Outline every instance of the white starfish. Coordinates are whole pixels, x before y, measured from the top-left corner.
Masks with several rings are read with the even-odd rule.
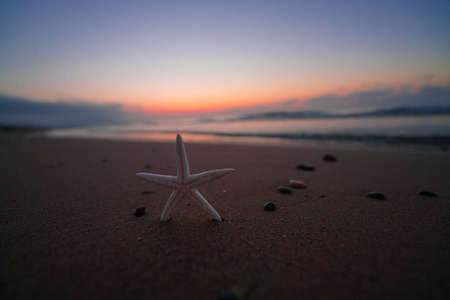
[[[195,175],[190,175],[189,166],[183,141],[179,133],[176,139],[176,150],[177,176],[173,176],[145,173],[137,173],[136,175],[141,178],[154,183],[165,186],[175,188],[168,200],[162,213],[160,220],[165,222],[170,217],[170,213],[180,200],[187,197],[198,205],[207,212],[215,219],[221,222],[223,220],[216,211],[200,193],[196,187],[201,184],[215,180],[235,170],[233,169],[221,169],[203,172]]]

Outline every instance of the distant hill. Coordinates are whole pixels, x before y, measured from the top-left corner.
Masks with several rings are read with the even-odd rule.
[[[52,128],[74,127],[83,126],[106,125],[124,124],[132,119],[131,113],[123,112],[121,105],[97,105],[88,103],[36,102],[21,98],[8,96],[0,96],[0,124],[7,126],[31,127]]]
[[[274,111],[261,113],[247,114],[231,118],[218,120],[212,118],[204,119],[200,120],[204,122],[231,121],[267,120],[277,120],[300,119],[325,118],[339,118],[362,117],[367,117],[374,116],[372,117],[391,116],[407,116],[430,115],[450,115],[450,106],[427,106],[423,107],[398,107],[385,109],[381,109],[348,113],[313,111]]]

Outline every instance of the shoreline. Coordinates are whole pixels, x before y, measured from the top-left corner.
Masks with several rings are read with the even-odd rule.
[[[450,157],[444,153],[408,153],[335,149],[194,143],[184,140],[192,174],[214,169],[233,168],[237,170],[219,180],[200,186],[199,190],[224,219],[223,223],[216,222],[186,198],[175,208],[169,222],[160,222],[159,218],[171,190],[136,178],[135,173],[142,172],[176,175],[175,142],[132,142],[83,139],[27,138],[14,134],[6,138],[3,133],[0,137],[1,176],[0,279],[0,297],[7,299],[90,298],[149,299],[219,299],[224,293],[241,295],[243,299],[317,299],[356,298],[375,299],[398,298],[421,299],[446,299],[450,294],[447,278],[450,267],[450,231],[448,214],[450,206]],[[305,181],[307,189],[294,189],[290,195],[280,193],[277,188],[281,185],[287,186],[290,179]],[[387,200],[367,198],[367,192],[383,192]],[[296,168],[301,163],[313,164],[316,171],[304,171]],[[420,190],[434,191],[439,197],[418,196]],[[275,211],[264,211],[265,202],[273,202],[277,207]],[[329,153],[338,157],[336,162],[323,161],[323,156]],[[146,207],[146,214],[140,217],[133,215],[138,207]]]
[[[206,144],[254,146],[260,146],[290,148],[303,148],[328,149],[331,151],[335,149],[362,151],[413,152],[420,153],[424,152],[445,153],[450,153],[450,146],[445,143],[441,144],[397,142],[361,141],[356,141],[316,139],[295,139],[279,137],[219,135],[211,134],[185,133],[180,132],[188,143]],[[137,134],[126,133],[121,135],[116,133],[110,134],[103,133],[87,135],[84,133],[71,133],[64,130],[46,130],[35,133],[31,131],[30,138],[50,138],[73,139],[107,140],[112,141],[147,142],[171,143],[178,132],[172,132],[168,133],[160,132],[152,132]]]

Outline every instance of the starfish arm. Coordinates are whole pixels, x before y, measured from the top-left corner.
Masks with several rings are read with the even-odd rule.
[[[177,177],[183,182],[189,177],[190,173],[189,166],[187,158],[184,144],[180,134],[177,135],[176,144],[176,150],[177,172]]]
[[[230,168],[231,169],[221,169],[204,172],[198,174],[192,175],[189,178],[188,183],[191,187],[195,187],[199,185],[204,183],[209,182],[222,177],[235,170]]]
[[[195,189],[189,189],[186,196],[198,205],[204,210],[209,213],[212,217],[218,221],[222,222],[222,218],[220,216],[217,212],[200,193],[197,189],[193,188]]]
[[[179,189],[177,190],[175,190],[170,196],[167,202],[160,218],[160,221],[167,221],[170,216],[170,212],[171,213],[173,209],[184,196],[184,193]]]
[[[174,176],[162,175],[147,173],[138,173],[135,175],[143,179],[151,182],[157,184],[165,186],[174,188],[178,188],[179,184],[176,177]]]

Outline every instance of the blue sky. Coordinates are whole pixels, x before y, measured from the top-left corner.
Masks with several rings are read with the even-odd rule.
[[[340,96],[357,92],[390,89],[419,89],[424,86],[448,86],[450,80],[450,1],[442,1],[46,1],[20,1],[0,1],[0,93],[40,101],[81,101],[106,104],[117,103],[132,109],[142,108],[150,112],[211,111],[244,106],[265,105],[289,99],[305,100],[330,94]]]

